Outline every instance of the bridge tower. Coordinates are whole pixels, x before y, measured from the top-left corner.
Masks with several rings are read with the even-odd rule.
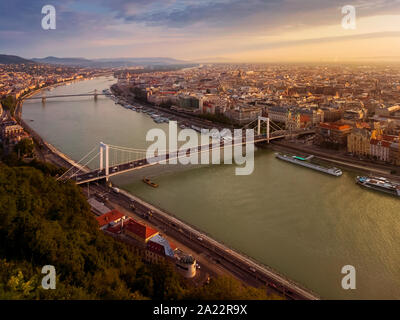
[[[263,117],[259,116],[258,118],[257,131],[257,135],[260,135],[261,133],[261,121],[266,122],[267,126],[267,130],[266,134],[267,138],[267,143],[271,142],[270,141],[270,119],[266,117]]]
[[[46,98],[45,91],[42,91],[42,100],[41,98],[43,104],[44,103],[46,102]]]
[[[108,181],[109,177],[109,147],[108,145],[103,143],[104,142],[100,142],[100,151],[99,158],[100,162],[99,167],[100,171],[104,169],[103,161],[104,155],[104,151],[105,153],[105,171],[106,181]]]

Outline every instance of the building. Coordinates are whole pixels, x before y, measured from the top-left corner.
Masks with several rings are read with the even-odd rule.
[[[376,160],[384,161],[385,162],[389,162],[391,142],[382,140],[373,139],[372,138],[370,142],[371,146],[371,157]]]
[[[248,124],[249,123],[255,120],[260,116],[262,115],[262,109],[258,107],[243,107],[245,106],[229,110],[226,112],[226,116],[236,123],[240,125]]]
[[[388,107],[384,107],[376,108],[375,110],[375,114],[378,116],[385,117],[389,117],[400,116],[400,105],[394,105],[396,106]]]
[[[136,240],[140,243],[142,244],[146,244],[151,238],[159,233],[158,231],[146,225],[140,223],[132,219],[129,219],[126,223],[123,230],[123,233],[128,236]]]
[[[175,264],[177,268],[177,269],[183,276],[187,278],[191,278],[195,276],[196,274],[196,261],[191,255],[187,255],[187,254],[178,249],[177,249],[175,253]]]
[[[347,136],[351,133],[352,129],[349,125],[342,124],[338,123],[331,123],[323,122],[325,123],[320,123],[317,127],[316,137],[315,142],[320,145],[326,145],[336,147],[341,147],[346,146],[347,142]]]
[[[214,104],[208,101],[207,101],[203,103],[202,108],[202,113],[205,114],[215,114],[216,108]]]
[[[289,126],[293,126],[293,123],[291,115],[299,114],[301,117],[300,122],[304,125],[300,125],[299,128],[305,126],[305,123],[309,123],[312,127],[324,121],[324,113],[322,110],[318,110],[314,108],[303,108],[283,106],[270,106],[267,112],[269,117],[271,121],[285,123],[286,126],[288,126],[287,121],[289,120],[291,123]]]
[[[352,154],[355,155],[361,156],[365,156],[369,157],[371,154],[370,142],[371,138],[371,133],[368,129],[360,128],[353,128],[351,133],[348,135],[347,140],[347,151]]]
[[[391,142],[389,153],[389,162],[392,164],[400,166],[400,142],[393,142],[392,144]]]
[[[344,120],[357,121],[363,120],[366,117],[367,111],[366,109],[350,109],[344,111],[343,118]]]
[[[1,124],[0,133],[1,139],[3,143],[3,146],[7,148],[11,152],[12,148],[22,140],[27,139],[31,139],[31,138],[28,133],[24,131],[23,127],[18,124],[15,120],[10,120],[6,121]]]
[[[108,207],[104,205],[104,203],[98,201],[94,198],[90,198],[89,197],[88,202],[91,207],[91,211],[97,215],[102,215],[107,213],[111,211]]]
[[[268,117],[271,121],[283,123],[286,123],[288,115],[289,107],[277,106],[272,106],[268,108]]]
[[[117,210],[113,210],[108,212],[97,217],[96,218],[97,221],[99,225],[100,229],[106,229],[111,226],[113,226],[119,222],[123,221],[126,217],[121,213]]]
[[[341,119],[343,114],[343,112],[342,110],[338,108],[328,107],[322,107],[321,110],[322,110],[324,114],[324,118],[322,122],[335,122]]]
[[[180,95],[178,99],[177,104],[179,107],[191,110],[202,110],[203,108],[203,98],[192,95]]]
[[[131,250],[143,258],[143,260],[149,263],[155,263],[168,262],[173,263],[179,272],[186,278],[193,278],[196,274],[196,260],[191,256],[178,249],[175,245],[162,236],[157,230],[130,218],[124,221],[122,220],[118,225],[114,224],[105,229],[106,233],[112,236],[118,240],[127,244],[130,246]]]

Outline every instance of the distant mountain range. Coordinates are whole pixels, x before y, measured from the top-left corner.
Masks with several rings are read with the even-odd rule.
[[[38,63],[73,66],[90,67],[95,67],[99,68],[104,67],[121,67],[140,66],[142,65],[147,66],[170,65],[190,64],[191,62],[164,57],[136,58],[108,58],[96,59],[74,58],[62,58],[51,56],[43,58],[39,58],[25,59],[17,56],[0,54],[0,64],[21,64]]]
[[[175,59],[162,57],[146,58],[113,58],[91,59],[91,60],[83,58],[59,58],[50,56],[45,58],[33,58],[32,60],[39,63],[55,64],[59,64],[72,66],[93,67],[126,67],[144,65],[167,65],[184,64],[188,62],[184,61]]]
[[[8,55],[0,54],[0,64],[30,64],[35,63],[34,61],[25,59],[18,56],[12,55]]]

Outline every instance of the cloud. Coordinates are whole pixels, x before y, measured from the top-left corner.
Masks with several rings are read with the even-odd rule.
[[[400,0],[310,0],[306,1],[294,0],[66,0],[52,0],[57,12],[57,29],[50,31],[41,30],[41,7],[48,4],[48,0],[14,0],[0,2],[0,12],[5,12],[0,20],[0,50],[12,53],[19,53],[27,57],[34,55],[55,55],[68,52],[76,52],[73,56],[94,56],[109,55],[123,47],[127,54],[134,52],[150,55],[154,52],[167,49],[170,54],[185,52],[189,55],[191,50],[186,46],[196,46],[197,50],[204,50],[206,56],[217,54],[225,55],[224,50],[258,50],[261,46],[282,47],[306,44],[311,41],[318,42],[331,41],[344,35],[339,32],[342,16],[340,8],[348,4],[356,6],[358,19],[391,14],[400,13]],[[377,36],[380,32],[396,30],[387,23],[387,30],[375,30]],[[367,29],[361,32],[372,34],[374,30]],[[327,26],[335,26],[328,30],[322,30]],[[294,34],[292,38],[285,37],[288,34]],[[315,35],[321,29],[321,36]],[[262,45],[257,39],[264,39]],[[315,30],[311,36],[311,29]]]

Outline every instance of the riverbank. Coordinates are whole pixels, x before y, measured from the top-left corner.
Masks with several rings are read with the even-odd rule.
[[[397,174],[393,174],[392,171],[395,167],[394,168],[385,166],[379,164],[367,163],[354,159],[347,157],[339,155],[335,155],[328,151],[320,150],[311,147],[305,146],[291,142],[285,141],[273,141],[271,144],[273,149],[279,151],[294,152],[301,153],[305,155],[314,155],[316,159],[332,163],[347,168],[351,170],[360,171],[370,174],[376,174],[384,176],[400,182],[400,176]],[[400,170],[400,168],[397,167],[397,170]]]
[[[41,92],[41,91],[65,85],[68,83],[91,80],[93,78],[84,78],[80,79],[75,79],[66,81],[62,83],[58,83],[43,87],[30,92],[22,97],[17,102],[15,112],[15,118],[19,124],[23,127],[23,129],[31,135],[35,143],[35,148],[36,148],[38,157],[43,161],[48,161],[60,167],[64,167],[68,168],[75,167],[82,171],[86,172],[90,170],[89,169],[80,165],[72,159],[60,151],[52,145],[46,141],[22,119],[22,109],[24,101],[29,98]]]
[[[179,125],[183,124],[186,127],[197,126],[206,129],[211,129],[215,128],[221,130],[227,128],[232,130],[236,128],[233,125],[215,122],[187,113],[180,112],[167,108],[155,105],[150,103],[137,100],[133,98],[127,98],[126,93],[125,96],[115,91],[111,86],[111,92],[120,100],[133,105],[138,104],[142,105],[146,108],[155,110],[163,116],[166,117],[171,117],[171,116],[177,120]]]

